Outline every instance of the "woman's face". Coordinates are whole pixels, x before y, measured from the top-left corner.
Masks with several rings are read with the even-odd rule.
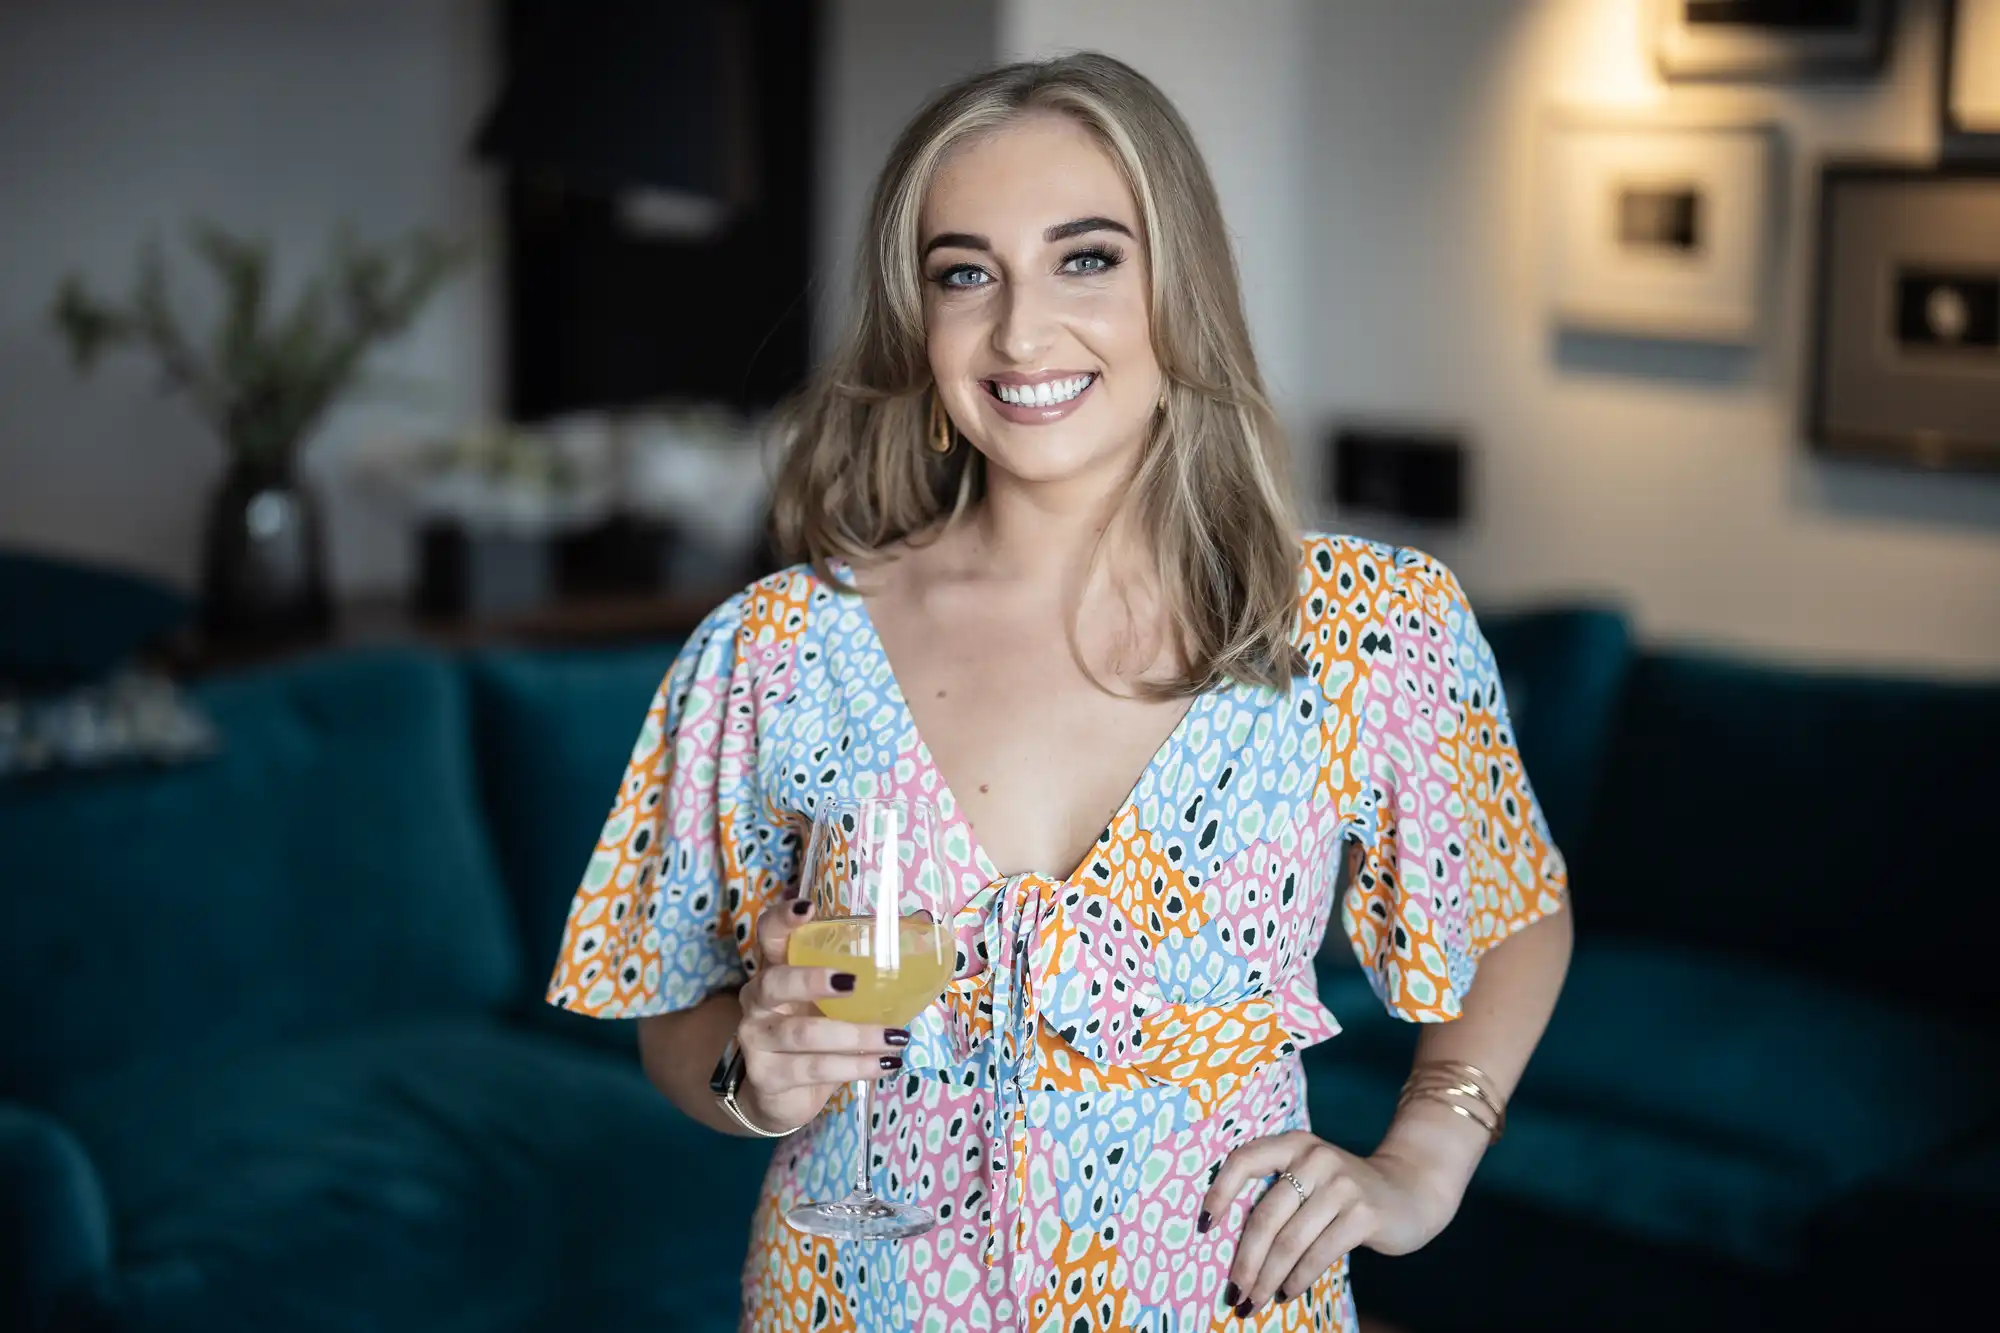
[[[1048,484],[1101,473],[1110,485],[1130,471],[1148,436],[1164,382],[1149,330],[1149,280],[1137,208],[1113,160],[1084,128],[1066,116],[1042,112],[957,146],[944,158],[921,212],[920,239],[929,362],[953,423],[992,466],[1026,481]]]

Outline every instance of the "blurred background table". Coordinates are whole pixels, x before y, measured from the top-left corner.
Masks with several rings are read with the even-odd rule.
[[[598,647],[682,638],[691,633],[707,613],[741,588],[721,584],[651,593],[611,593],[559,600],[535,609],[503,615],[444,616],[422,613],[406,598],[388,596],[350,600],[338,606],[332,627],[314,635],[217,641],[196,628],[178,637],[167,650],[165,665],[177,676],[195,676],[265,664],[302,653],[368,646],[418,644],[454,652],[501,645]]]

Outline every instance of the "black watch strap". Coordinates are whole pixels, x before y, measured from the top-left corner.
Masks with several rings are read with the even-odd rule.
[[[756,1136],[767,1138],[786,1138],[797,1130],[773,1131],[759,1125],[749,1118],[740,1105],[737,1098],[744,1072],[744,1059],[733,1036],[724,1049],[710,1078],[710,1089],[723,1109],[742,1127]]]
[[[721,1099],[725,1094],[733,1096],[740,1084],[742,1073],[742,1055],[733,1034],[726,1044],[711,1073],[709,1087],[712,1094]]]

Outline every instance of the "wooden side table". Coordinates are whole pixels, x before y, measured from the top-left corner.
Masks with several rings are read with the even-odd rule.
[[[215,641],[194,630],[166,650],[163,665],[175,675],[187,677],[246,668],[308,653],[377,645],[414,644],[452,651],[504,645],[590,647],[678,638],[688,636],[713,608],[741,589],[739,584],[726,587],[678,589],[663,593],[602,595],[562,600],[529,612],[491,618],[441,618],[421,615],[400,598],[375,598],[352,601],[339,606],[333,628],[322,634],[299,638],[249,641]]]

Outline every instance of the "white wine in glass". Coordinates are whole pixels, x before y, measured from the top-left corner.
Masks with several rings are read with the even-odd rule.
[[[955,953],[946,928],[932,921],[905,916],[898,922],[895,948],[889,952],[888,964],[878,961],[875,949],[876,921],[866,917],[820,918],[793,932],[788,949],[788,962],[796,966],[828,967],[854,974],[857,983],[850,994],[818,1000],[818,1007],[829,1017],[859,1024],[903,1027],[938,997],[950,979]]]
[[[817,1001],[827,1017],[865,1025],[906,1026],[939,996],[950,980],[956,953],[947,895],[949,877],[938,855],[943,820],[934,804],[921,799],[888,797],[825,802],[817,812],[804,860],[801,891],[816,907],[815,919],[791,934],[786,961],[795,966],[829,967],[855,975],[854,990]],[[869,1166],[874,1080],[860,1081],[854,1099],[860,1134],[860,1156],[850,1193],[843,1200],[805,1203],[787,1213],[789,1225],[806,1233],[838,1239],[892,1239],[919,1235],[935,1226],[934,1216],[923,1207],[881,1199],[873,1189]]]

